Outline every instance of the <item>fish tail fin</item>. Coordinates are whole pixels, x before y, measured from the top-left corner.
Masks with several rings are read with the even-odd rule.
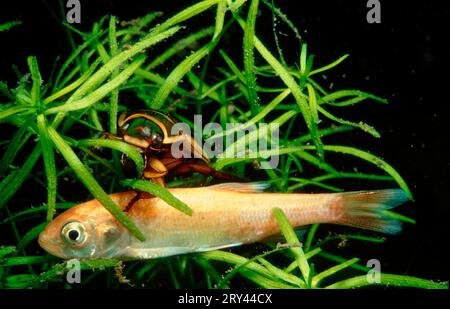
[[[341,193],[334,203],[338,214],[337,219],[335,223],[348,226],[371,230],[389,234],[398,234],[401,230],[401,222],[383,213],[383,210],[391,209],[402,204],[408,200],[407,194],[401,189],[389,189],[385,190],[365,191]]]

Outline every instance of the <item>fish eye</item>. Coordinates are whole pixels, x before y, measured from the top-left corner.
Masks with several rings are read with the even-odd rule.
[[[85,229],[83,225],[79,222],[70,222],[66,224],[62,228],[61,232],[61,236],[63,240],[72,245],[79,245],[83,243],[86,237],[85,236]]]

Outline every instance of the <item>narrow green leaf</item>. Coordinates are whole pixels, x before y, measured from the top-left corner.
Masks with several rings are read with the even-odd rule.
[[[0,221],[0,224],[4,224],[8,222],[12,221],[19,217],[26,216],[31,219],[35,217],[36,216],[29,216],[40,212],[47,211],[48,207],[47,205],[43,205],[45,206],[32,207],[19,212],[15,213],[2,221]],[[65,210],[70,208],[74,206],[76,204],[72,203],[57,203],[55,207],[56,209],[60,209]]]
[[[244,160],[249,159],[262,158],[264,159],[269,157],[271,155],[264,156],[265,151],[259,151],[255,152],[250,151],[251,147],[247,153],[238,154],[236,150],[241,150],[246,149],[247,145],[255,145],[255,141],[257,141],[260,135],[265,133],[259,129],[256,129],[244,135],[230,145],[226,145],[227,147],[223,153],[218,156],[219,160],[225,159],[229,159],[233,160],[237,155],[237,159],[242,159]],[[272,128],[276,125],[279,127],[281,126],[298,113],[297,111],[289,110],[271,122],[269,126],[266,127],[267,134],[270,134]],[[270,150],[276,152],[279,146],[276,146],[275,149]],[[241,131],[243,129],[238,129]]]
[[[274,5],[273,0],[271,4],[268,0],[263,0],[264,4],[268,6],[272,11],[274,13],[289,27],[294,34],[297,40],[301,43],[302,39],[298,30],[294,24],[294,23],[290,21],[286,15],[278,8]]]
[[[301,75],[304,75],[306,71],[307,55],[307,45],[305,42],[302,46],[300,56],[300,71]]]
[[[294,153],[301,159],[310,163],[311,164],[316,166],[321,169],[330,173],[334,174],[338,173],[332,166],[322,161],[313,155],[307,152],[303,151],[298,151]]]
[[[141,55],[129,65],[116,77],[102,86],[97,89],[93,92],[83,98],[76,101],[68,102],[62,105],[47,109],[44,114],[63,113],[67,113],[67,112],[86,108],[96,103],[109,94],[127,80],[134,72],[145,60],[145,55]]]
[[[43,100],[44,105],[54,101],[59,98],[71,92],[77,88],[87,80],[93,73],[94,72],[101,61],[101,59],[98,59],[92,63],[89,68],[83,75],[73,82],[67,86],[51,95]]]
[[[205,37],[214,33],[214,27],[208,27],[188,36],[172,45],[169,49],[154,58],[150,64],[146,66],[145,70],[151,70],[160,65],[165,64],[167,60],[174,56],[176,53],[185,49],[199,40]]]
[[[22,24],[22,21],[11,21],[6,23],[0,24],[0,32],[5,31],[7,31],[14,27]]]
[[[273,275],[273,277],[278,278],[290,284],[291,284],[295,285],[299,287],[303,287],[304,286],[304,282],[298,277],[290,274],[283,270],[275,266],[265,259],[263,258],[258,258],[258,261],[268,269]]]
[[[314,224],[310,226],[305,243],[304,248],[305,252],[311,251],[310,250],[311,246],[317,231],[320,224]]]
[[[0,258],[2,258],[8,255],[12,254],[16,252],[16,247],[14,246],[1,246],[0,249]]]
[[[199,62],[199,61],[213,50],[217,44],[221,36],[216,35],[216,31],[224,25],[216,25],[215,33],[212,40],[201,48],[189,56],[181,62],[178,66],[174,68],[153,98],[152,102],[149,103],[150,107],[156,109],[161,109],[170,93],[178,84],[183,77],[191,70],[193,66]],[[221,14],[225,14],[224,10]],[[189,7],[191,8],[196,5]]]
[[[394,212],[387,210],[383,210],[382,213],[393,218],[397,219],[397,220],[413,224],[416,224],[416,220],[415,220],[411,218]]]
[[[244,31],[243,51],[244,57],[244,65],[246,81],[248,92],[248,98],[252,116],[255,116],[259,111],[259,101],[258,96],[256,90],[256,77],[254,69],[254,48],[255,26],[258,10],[259,0],[252,0],[250,6]]]
[[[405,192],[408,195],[409,199],[413,200],[412,194],[409,188],[406,183],[397,171],[390,165],[386,162],[380,158],[367,152],[351,147],[346,146],[332,145],[327,145],[323,147],[325,151],[329,151],[338,152],[351,155],[358,157],[375,165],[390,175]],[[313,147],[309,146],[304,146],[304,149],[314,149]]]
[[[312,278],[312,287],[318,287],[318,286],[322,280],[330,276],[331,276],[340,271],[359,261],[359,258],[354,258],[342,263],[334,266],[316,275]]]
[[[139,180],[128,179],[121,181],[122,185],[128,186],[141,191],[147,192],[162,199],[169,205],[184,213],[189,216],[192,216],[193,210],[187,205],[182,201],[177,198],[170,193],[167,189],[163,188],[156,184],[146,180]]]
[[[317,132],[317,128],[312,128],[316,125],[311,121],[311,115],[307,101],[299,86],[295,80],[289,72],[270,52],[255,35],[254,40],[254,45],[260,54],[275,71],[280,78],[291,91],[301,111],[303,117],[308,128],[310,132],[313,137],[313,142],[315,143],[317,151],[318,151],[319,157],[323,157],[323,153],[320,152],[321,147],[319,142],[321,137],[314,133]],[[242,28],[245,28],[245,25],[241,18],[236,17]]]
[[[0,265],[8,267],[15,266],[23,265],[40,264],[52,261],[55,258],[48,256],[21,256],[19,257],[13,257],[5,259],[3,262],[0,262]]]
[[[115,134],[117,133],[117,121],[118,107],[119,91],[117,88],[111,91],[110,98],[110,102],[109,125],[109,129],[110,133]],[[117,20],[115,16],[111,16],[109,26],[109,38],[110,54],[111,58],[117,55],[118,51],[118,47],[116,31],[116,26]],[[119,74],[119,70],[116,68],[111,75],[111,79],[116,78]]]
[[[40,143],[42,151],[44,161],[44,165],[47,181],[47,201],[48,205],[47,216],[47,221],[52,221],[55,211],[56,200],[57,190],[57,180],[55,160],[54,156],[53,147],[50,139],[48,135],[47,126],[47,122],[43,114],[39,114],[37,117],[37,123],[39,131]]]
[[[19,289],[23,288],[27,288],[32,286],[31,283],[32,282],[36,279],[36,275],[28,274],[21,274],[17,275],[11,275],[6,278],[6,286],[9,288]]]
[[[1,81],[0,82],[0,94],[4,94],[2,95],[12,101],[16,100],[15,99],[15,97],[11,90],[9,90],[7,84]]]
[[[104,96],[114,89],[113,85],[118,86],[129,77],[125,75],[116,77],[114,80],[109,82],[109,86],[104,85],[99,93],[95,96],[90,95],[90,99],[82,98],[87,95],[100,85],[114,70],[122,65],[126,61],[135,56],[147,48],[175,34],[179,29],[179,27],[174,27],[160,33],[150,33],[140,41],[128,49],[123,51],[112,58],[102,67],[95,73],[73,93],[64,106],[69,106],[75,101],[79,100],[82,105],[89,105],[95,103],[100,99],[97,95],[101,94]],[[65,112],[60,111],[53,121],[53,125],[56,129],[65,116]],[[120,74],[123,74],[125,70],[132,74],[132,70],[128,67]],[[56,107],[57,109],[61,109],[61,107]],[[98,92],[101,89],[97,89]]]
[[[112,72],[126,61],[130,59],[138,54],[147,48],[164,40],[176,33],[179,29],[179,27],[174,27],[158,34],[150,33],[140,41],[135,44],[131,47],[121,52],[112,58],[83,84],[71,98],[72,100],[76,100],[82,97],[93,90],[106,79]]]
[[[36,239],[39,235],[44,229],[48,223],[44,222],[34,227],[25,234],[20,241],[17,246],[17,251],[21,251],[29,244]]]
[[[163,23],[155,27],[150,34],[156,33],[160,33],[160,32],[165,30],[186,20],[196,16],[213,6],[224,0],[205,0],[192,5],[163,22]]]
[[[305,253],[306,258],[309,259],[313,257],[321,252],[321,248],[316,248],[314,249],[309,251]],[[285,268],[285,272],[290,273],[296,269],[297,267],[298,269],[298,264],[296,260],[294,260],[289,266]]]
[[[144,276],[147,272],[154,268],[157,264],[156,260],[149,260],[151,261],[146,261],[146,263],[140,270],[136,272],[135,278],[140,281]]]
[[[326,117],[341,124],[358,128],[365,132],[366,132],[377,138],[381,137],[379,133],[376,129],[369,125],[363,122],[356,123],[339,118],[335,116],[328,112],[320,106],[317,106],[318,110]]]
[[[285,238],[288,244],[293,245],[297,247],[291,247],[290,250],[296,258],[298,265],[303,277],[305,282],[309,282],[310,268],[300,243],[295,232],[286,216],[283,211],[279,208],[273,208],[272,211],[275,218],[277,222],[280,227],[281,232]]]
[[[357,288],[370,285],[396,286],[401,287],[410,287],[428,289],[448,289],[448,283],[442,283],[409,276],[381,273],[381,281],[378,283],[374,282],[374,283],[368,281],[367,275],[359,276],[337,282],[326,287],[326,289],[348,289]]]
[[[38,144],[33,150],[30,154],[25,162],[18,172],[12,171],[16,175],[3,187],[3,182],[5,179],[0,183],[0,187],[4,188],[1,192],[0,209],[4,207],[9,200],[17,191],[29,175],[35,164],[39,158],[41,154],[41,149]]]
[[[263,288],[268,289],[293,289],[297,287],[295,286],[289,285],[284,283],[272,280],[266,277],[253,272],[246,269],[243,269],[239,271],[239,273],[246,278],[254,282]]]
[[[28,57],[27,62],[28,60],[28,64],[32,77],[33,83],[31,93],[31,100],[33,103],[33,105],[37,106],[39,111],[41,108],[40,95],[41,81],[41,77],[38,66],[37,61],[35,57]]]
[[[2,111],[0,111],[0,122],[4,119],[13,115],[30,109],[29,107],[19,106],[15,106],[11,107]]]
[[[109,148],[114,149],[123,153],[132,160],[136,164],[136,168],[138,172],[138,175],[141,175],[144,168],[144,161],[141,153],[133,146],[127,143],[120,141],[116,140],[102,139],[85,139],[83,140],[79,140],[74,143],[76,147],[105,147]]]
[[[227,136],[231,134],[240,130],[244,130],[263,119],[266,116],[279,104],[291,93],[290,89],[286,89],[277,96],[269,103],[256,115],[245,123],[239,126],[237,126],[230,130],[228,130],[222,133],[216,134],[211,137],[206,139],[206,141],[207,141],[211,139],[215,139],[223,136]]]
[[[291,288],[296,287],[289,285],[269,279],[269,278],[273,278],[273,274],[267,269],[263,266],[255,262],[254,259],[248,259],[244,257],[229,252],[219,251],[212,251],[199,254],[208,260],[214,260],[236,265],[234,269],[226,275],[218,285],[219,288],[230,280],[234,274],[239,273],[246,278],[264,287],[269,288]]]
[[[244,84],[246,84],[246,80],[244,75],[233,61],[227,54],[224,50],[220,49],[219,52],[232,72],[232,73],[236,75],[240,81]]]
[[[129,27],[117,32],[117,36],[119,36],[123,35],[123,37],[122,42],[125,43],[129,42],[133,37],[135,35],[139,35],[144,31],[146,30],[142,29],[147,26],[155,19],[163,15],[163,13],[161,12],[151,12],[143,17],[139,18],[136,23],[134,23]]]
[[[87,40],[76,48],[69,57],[64,63],[59,71],[54,83],[54,87],[53,92],[56,92],[57,89],[59,89],[64,86],[65,83],[60,83],[60,81],[62,77],[67,75],[65,73],[67,69],[82,52],[91,45],[92,42],[98,39],[98,37],[99,37],[105,33],[105,31],[104,31],[93,34],[88,40]],[[67,78],[65,81],[68,82]]]
[[[355,128],[348,126],[333,126],[335,125],[331,126],[331,127],[319,130],[318,134],[322,137],[333,134],[347,132],[352,130]],[[311,140],[312,138],[310,134],[306,134],[294,139],[290,144],[294,145],[303,144],[304,144]]]
[[[309,77],[315,74],[332,69],[333,68],[339,64],[346,59],[349,55],[347,54],[340,57],[340,58],[330,64],[327,65],[315,70],[311,71],[308,76]]]
[[[4,153],[0,161],[0,176],[3,176],[10,166],[15,158],[17,154],[23,146],[29,139],[32,133],[25,134],[29,128],[27,124],[19,128],[15,133],[13,137],[10,141],[8,147]]]
[[[343,263],[349,259],[345,258],[344,258],[330,253],[325,251],[320,251],[318,255],[319,256],[328,260],[332,261],[336,263]],[[367,273],[372,269],[370,268],[369,268],[364,265],[362,265],[358,263],[355,263],[349,266],[349,267],[362,272]]]
[[[302,188],[309,185],[316,186],[323,188],[330,191],[338,192],[342,192],[344,190],[334,186],[328,185],[318,181],[302,178],[296,177],[290,178],[291,182],[292,181],[300,182],[296,184],[288,187],[288,192],[291,192],[300,188]]]
[[[319,106],[318,105],[315,91],[311,84],[306,84],[308,91],[308,97],[309,107],[311,115],[311,118],[312,124],[310,128],[310,133],[313,141],[316,146],[319,157],[323,158],[323,144],[320,138],[318,126],[319,122],[318,111],[317,111]]]
[[[320,181],[322,181],[321,182],[326,180],[338,178],[346,178],[365,179],[379,181],[394,181],[394,180],[391,176],[385,175],[378,175],[362,173],[351,173],[339,172],[335,174],[328,174],[316,177],[311,180]]]
[[[379,102],[386,104],[389,102],[387,100],[369,93],[358,90],[340,90],[324,96],[321,98],[321,102],[336,106],[345,106],[354,104],[367,99],[372,99]],[[348,97],[351,98],[337,102],[335,101],[340,99]]]

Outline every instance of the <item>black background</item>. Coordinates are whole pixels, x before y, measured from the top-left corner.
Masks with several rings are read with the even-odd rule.
[[[396,168],[408,183],[415,198],[415,202],[407,204],[402,212],[417,219],[417,226],[406,226],[404,234],[388,240],[378,259],[387,261],[387,272],[403,273],[431,279],[448,280],[447,258],[444,250],[447,246],[449,191],[449,164],[448,155],[445,151],[448,144],[448,100],[448,69],[444,69],[444,61],[449,52],[440,46],[448,37],[449,9],[433,2],[381,1],[381,24],[368,24],[366,20],[366,0],[340,1],[321,1],[275,1],[300,30],[302,37],[308,44],[309,51],[316,55],[317,64],[326,64],[346,53],[351,55],[331,76],[336,88],[350,88],[364,90],[389,99],[390,105],[369,103],[365,106],[355,108],[349,119],[363,120],[377,128],[382,134],[382,139],[375,139],[361,134],[347,135],[346,139],[332,142],[350,145],[355,145],[379,155]],[[49,74],[58,55],[68,55],[69,47],[64,29],[60,24],[59,6],[57,1],[3,1],[0,5],[0,23],[16,19],[23,20],[23,25],[0,35],[0,80],[5,80],[13,88],[17,82],[10,65],[16,64],[21,71],[26,72],[26,56],[37,55],[44,80]],[[192,2],[168,0],[162,1],[82,1],[82,23],[79,27],[85,30],[89,29],[92,22],[107,14],[117,15],[121,21],[138,17],[155,10],[163,11],[166,18]],[[257,24],[257,33],[264,42],[271,42],[272,26],[270,22]],[[298,61],[298,48],[292,44],[284,49],[291,64]],[[200,23],[210,23],[214,17],[211,12],[196,19]],[[241,45],[240,39],[227,43]],[[289,30],[284,28],[280,31],[290,34]],[[271,16],[264,7],[265,14]]]

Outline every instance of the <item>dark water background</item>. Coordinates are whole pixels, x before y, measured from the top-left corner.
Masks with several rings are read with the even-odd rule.
[[[381,105],[373,102],[350,108],[351,112],[343,110],[341,114],[351,120],[363,120],[378,129],[382,135],[382,139],[374,139],[367,135],[351,133],[328,143],[352,145],[379,155],[396,168],[408,183],[415,197],[415,202],[406,204],[400,212],[417,219],[417,226],[406,225],[403,233],[397,237],[391,237],[384,245],[366,250],[363,245],[355,245],[349,248],[357,257],[361,251],[367,250],[382,262],[382,271],[413,275],[426,278],[448,280],[448,267],[445,249],[447,245],[449,200],[450,196],[448,148],[448,103],[448,76],[444,70],[444,56],[449,54],[441,46],[442,41],[448,40],[448,32],[443,26],[449,18],[449,9],[430,3],[413,4],[408,1],[381,1],[381,24],[368,24],[366,20],[366,1],[276,1],[276,5],[282,9],[299,29],[302,36],[308,44],[309,51],[316,56],[317,64],[326,64],[348,52],[352,56],[329,76],[328,81],[333,81],[335,89],[353,88],[367,91],[388,99],[390,105]],[[8,1],[8,5],[1,4],[0,22],[16,19],[24,20],[23,25],[1,35],[0,54],[0,80],[6,80],[11,87],[17,83],[10,65],[16,64],[23,73],[27,70],[26,56],[37,55],[43,77],[48,76],[58,55],[68,55],[69,45],[58,15],[53,15],[52,11],[59,13],[58,1]],[[82,1],[82,23],[79,27],[84,30],[90,29],[92,22],[107,14],[117,15],[122,21],[142,16],[151,11],[163,11],[167,17],[187,6],[183,1],[117,1],[91,1]],[[272,26],[267,8],[263,8],[268,22],[257,23],[257,34],[267,45],[272,44]],[[291,42],[284,50],[289,63],[298,62],[298,45]],[[201,25],[212,24],[213,14],[210,12],[194,19]],[[45,191],[36,189],[35,195],[38,204],[45,200]],[[240,34],[227,39],[227,44],[241,45]],[[280,31],[290,34],[289,41],[293,37],[287,28],[281,26]],[[356,183],[355,188],[361,189],[366,184]],[[288,41],[282,37],[282,44]]]

